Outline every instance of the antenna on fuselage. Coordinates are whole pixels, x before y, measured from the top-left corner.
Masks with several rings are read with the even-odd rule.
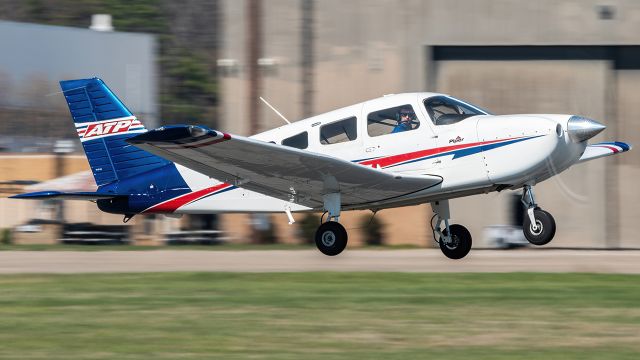
[[[262,97],[259,97],[261,101],[262,101],[270,108],[279,116],[288,124],[291,124],[285,117],[266,100]]]

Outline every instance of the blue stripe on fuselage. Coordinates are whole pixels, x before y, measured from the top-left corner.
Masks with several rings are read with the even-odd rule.
[[[384,168],[389,168],[393,167],[440,157],[454,154],[452,159],[455,159],[475,154],[483,151],[487,151],[504,146],[505,146],[539,137],[544,135],[531,136],[533,137],[522,138],[496,143],[484,145],[480,145],[468,148],[445,152],[432,155],[396,164],[391,165]]]

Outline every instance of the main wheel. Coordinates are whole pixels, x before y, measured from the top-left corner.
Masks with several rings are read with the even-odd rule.
[[[337,222],[329,221],[320,225],[315,235],[315,242],[318,249],[324,254],[330,256],[334,256],[340,254],[346,247],[348,239],[347,233],[343,226]]]
[[[472,246],[472,238],[470,233],[464,226],[457,224],[449,225],[449,229],[451,232],[451,243],[446,244],[441,239],[439,242],[440,248],[444,255],[451,259],[460,259],[466,256],[469,252]],[[446,228],[444,232],[446,235]]]
[[[523,230],[525,237],[531,244],[539,246],[549,243],[554,237],[556,230],[556,226],[554,218],[547,212],[541,209],[534,209],[534,215],[536,222],[536,228],[533,227],[528,214],[524,213]]]

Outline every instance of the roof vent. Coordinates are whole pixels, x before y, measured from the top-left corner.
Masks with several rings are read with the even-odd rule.
[[[93,14],[90,29],[95,31],[110,32],[114,30],[112,23],[112,16],[109,14]]]

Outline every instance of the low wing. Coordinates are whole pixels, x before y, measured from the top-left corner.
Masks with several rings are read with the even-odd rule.
[[[160,156],[223,182],[230,183],[266,195],[314,208],[322,208],[324,194],[339,192],[343,206],[359,205],[378,202],[407,195],[436,185],[442,182],[442,178],[434,175],[414,176],[399,175],[368,167],[325,155],[239,136],[233,136],[202,127],[190,126],[173,126],[160,128],[131,138],[126,141],[155,155]]]
[[[601,143],[593,144],[587,146],[585,151],[581,157],[578,161],[578,163],[602,157],[613,155],[624,152],[629,151],[632,147],[632,146],[623,142],[605,142]]]

